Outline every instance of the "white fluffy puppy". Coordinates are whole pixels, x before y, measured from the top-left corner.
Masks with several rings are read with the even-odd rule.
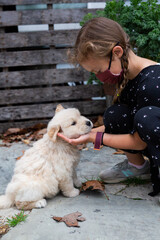
[[[16,163],[13,177],[7,187],[5,195],[0,196],[0,208],[8,208],[15,205],[19,209],[23,209],[25,210],[35,208],[41,208],[47,205],[45,198],[51,198],[57,194],[61,190],[65,197],[74,197],[79,194],[79,190],[73,187],[75,186],[79,187],[79,182],[75,170],[79,160],[80,156],[78,148],[66,142],[56,135],[59,131],[69,138],[76,138],[91,131],[92,126],[92,122],[88,119],[80,115],[80,113],[77,109],[73,108],[64,109],[61,105],[58,104],[55,115],[48,125],[47,132],[43,137],[43,138],[34,143],[33,147],[27,150],[23,156]]]

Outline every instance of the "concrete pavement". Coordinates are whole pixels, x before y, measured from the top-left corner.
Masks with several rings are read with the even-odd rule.
[[[30,212],[26,221],[21,223],[9,231],[6,235],[2,236],[1,240],[73,240],[142,240],[159,240],[160,234],[160,206],[158,202],[158,196],[153,198],[147,195],[152,190],[151,183],[135,186],[134,185],[126,186],[126,184],[106,184],[106,192],[109,197],[108,201],[102,192],[91,191],[84,192],[75,198],[67,198],[60,194],[53,199],[49,200],[45,209],[35,209]],[[97,178],[98,174],[102,169],[107,168],[123,160],[126,156],[122,155],[114,155],[115,150],[104,146],[100,151],[93,151],[93,144],[88,144],[88,149],[83,149],[81,152],[81,161],[77,169],[78,175],[82,181],[84,181]],[[16,158],[22,155],[22,151],[28,148],[27,144],[17,143],[9,147],[0,147],[0,169],[1,173],[0,178],[0,194],[3,194],[7,184],[11,178]],[[83,222],[79,222],[79,228],[67,227],[64,222],[58,223],[52,219],[52,216],[58,216],[62,217],[65,215],[76,211],[81,212],[83,216],[87,220]],[[1,221],[7,217],[13,215],[19,211],[14,208],[4,210],[0,210]]]

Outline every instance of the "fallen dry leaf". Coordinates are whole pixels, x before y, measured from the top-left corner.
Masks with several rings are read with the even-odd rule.
[[[78,225],[78,221],[85,221],[86,219],[82,217],[79,216],[82,216],[82,213],[81,213],[77,211],[77,212],[72,213],[64,216],[65,217],[58,217],[54,216],[52,217],[55,221],[60,222],[65,222],[65,224],[69,227],[81,227]]]
[[[26,139],[22,139],[22,142],[28,145],[30,144],[30,140]]]
[[[7,135],[17,134],[23,131],[21,130],[23,129],[17,128],[10,128],[4,133],[4,137],[9,136]]]
[[[26,128],[9,128],[5,133],[1,135],[1,137],[4,143],[11,143],[16,141],[21,141],[27,144],[29,144],[31,140],[32,141],[38,140],[43,137],[43,136],[46,132],[46,124],[40,123],[33,126]]]
[[[4,144],[0,144],[0,147],[10,147],[11,145],[6,143]]]
[[[90,180],[85,182],[82,184],[80,191],[81,190],[82,191],[86,191],[87,189],[94,190],[99,190],[104,191],[105,187],[103,183],[97,180]]]
[[[81,189],[80,187],[80,192],[88,190],[98,190],[103,191],[107,199],[109,200],[109,198],[106,193],[105,190],[105,186],[102,181],[94,180],[91,180],[87,181],[83,183],[82,184]]]
[[[22,154],[22,155],[16,158],[16,160],[20,160],[23,155],[24,155],[25,151],[23,149]]]
[[[47,132],[47,128],[43,128],[43,129],[37,131],[37,135],[36,133],[37,136],[46,134]]]
[[[0,227],[0,236],[3,235],[9,231],[9,227],[8,224],[6,224],[1,226]]]
[[[116,152],[112,153],[115,154],[123,154],[121,155],[125,154],[123,150],[119,149],[116,149]]]

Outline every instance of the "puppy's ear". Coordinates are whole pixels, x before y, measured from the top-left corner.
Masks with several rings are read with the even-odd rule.
[[[53,142],[55,142],[57,137],[57,134],[60,130],[60,125],[55,125],[57,126],[53,126],[48,132],[49,137],[51,138]]]
[[[55,111],[55,114],[60,111],[64,109],[64,107],[60,104],[58,104]]]

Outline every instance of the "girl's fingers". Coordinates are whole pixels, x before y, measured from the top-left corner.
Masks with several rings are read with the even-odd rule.
[[[67,142],[71,143],[70,142],[70,139],[63,135],[64,134],[58,133],[57,135],[61,138]]]
[[[79,138],[75,139],[70,139],[70,143],[74,145],[77,145],[82,144],[87,142],[88,138],[88,134],[84,135],[81,135]]]

